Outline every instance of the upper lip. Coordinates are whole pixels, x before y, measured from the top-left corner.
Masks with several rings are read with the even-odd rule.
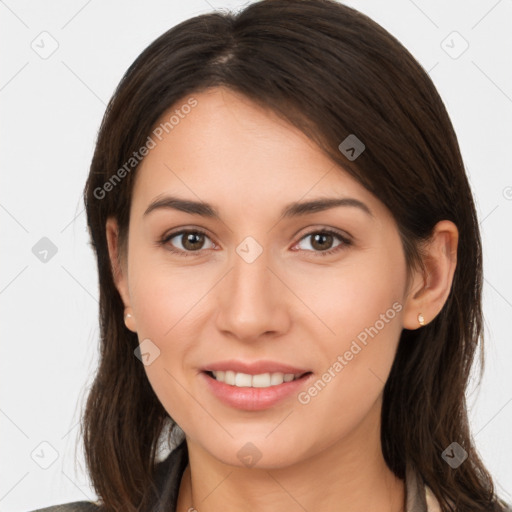
[[[233,360],[228,360],[224,361],[220,361],[206,365],[202,369],[202,371],[231,371],[253,375],[257,375],[267,373],[278,373],[300,375],[310,372],[310,370],[304,369],[281,363],[273,361],[261,360],[260,361],[248,362]]]

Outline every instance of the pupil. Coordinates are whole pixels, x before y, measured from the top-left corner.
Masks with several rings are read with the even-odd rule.
[[[329,242],[332,242],[332,235],[326,234],[316,234],[313,238],[313,244],[314,248],[316,243],[320,246],[316,248],[323,249],[327,248],[326,247],[326,243],[327,241],[327,246],[330,246]]]
[[[196,244],[196,246],[193,245],[201,241],[202,235],[197,233],[190,233],[186,235],[185,240],[185,247],[193,250],[198,248]],[[199,249],[200,247],[203,244],[199,244]],[[189,247],[186,246],[189,245]]]

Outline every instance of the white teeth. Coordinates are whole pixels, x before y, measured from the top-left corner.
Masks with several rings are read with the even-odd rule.
[[[235,386],[240,387],[251,387],[252,385],[252,376],[248,374],[240,373],[236,373],[235,378]]]
[[[224,382],[227,384],[231,385],[235,385],[235,372],[231,371],[226,371],[225,373]],[[222,372],[219,372],[219,376],[220,374]]]
[[[268,373],[253,375],[231,371],[211,371],[217,381],[238,387],[247,387],[264,388],[279,385],[283,383],[292,381],[296,378],[294,374],[272,373],[273,374]]]

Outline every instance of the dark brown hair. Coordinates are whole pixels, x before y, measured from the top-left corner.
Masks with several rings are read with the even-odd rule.
[[[404,479],[406,461],[413,465],[441,503],[442,511],[501,511],[495,496],[492,481],[474,449],[468,426],[465,391],[475,352],[482,337],[482,263],[480,233],[474,204],[454,130],[444,106],[428,74],[395,38],[362,13],[330,0],[262,0],[236,14],[214,12],[186,20],[159,37],[131,64],[109,103],[100,130],[84,194],[88,225],[99,272],[101,341],[99,367],[87,401],[82,427],[87,465],[95,489],[107,511],[147,510],[153,498],[156,447],[166,422],[173,422],[149,385],[143,366],[133,353],[138,344],[137,335],[126,328],[123,321],[124,305],[114,283],[107,245],[105,225],[108,217],[115,217],[120,225],[121,254],[125,259],[130,205],[137,165],[127,169],[126,163],[146,142],[159,118],[172,107],[209,87],[226,86],[281,116],[298,128],[390,209],[398,225],[409,271],[421,263],[420,248],[438,221],[445,219],[455,222],[459,231],[458,260],[451,291],[442,311],[425,328],[402,332],[396,357],[384,390],[381,435],[384,458],[394,474]],[[350,161],[337,147],[349,134],[355,134],[367,147],[357,160]],[[440,455],[454,441],[468,452],[467,461],[453,470]]]

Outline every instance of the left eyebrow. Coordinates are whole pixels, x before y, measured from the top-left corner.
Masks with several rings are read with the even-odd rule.
[[[373,218],[374,216],[369,207],[361,201],[354,198],[346,197],[344,198],[321,198],[312,200],[305,202],[295,202],[288,205],[284,208],[281,214],[280,219],[305,215],[323,211],[342,206],[359,208]]]
[[[358,199],[346,197],[344,198],[321,198],[303,202],[296,202],[288,204],[281,212],[280,219],[300,216],[315,213],[342,206],[358,208],[373,218],[374,216],[369,207]],[[150,204],[144,213],[144,216],[157,209],[175,209],[187,213],[220,220],[220,216],[216,208],[206,202],[189,200],[180,198],[173,196],[164,196],[156,199]]]

